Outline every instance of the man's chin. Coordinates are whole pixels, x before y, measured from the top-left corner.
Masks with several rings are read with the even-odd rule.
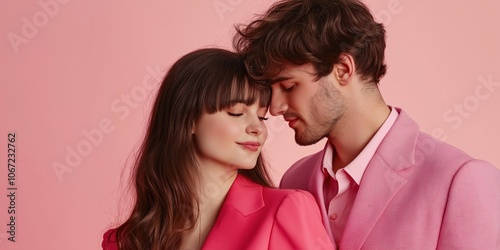
[[[320,141],[323,137],[318,137],[320,138],[314,137],[308,137],[303,135],[299,135],[297,132],[295,135],[295,140],[298,145],[303,146],[307,146],[315,144]]]

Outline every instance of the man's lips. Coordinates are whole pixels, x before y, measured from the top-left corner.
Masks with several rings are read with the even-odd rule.
[[[287,121],[290,128],[294,128],[293,127],[298,120],[298,118],[285,118],[285,121]]]
[[[237,142],[237,144],[238,144],[244,148],[249,150],[252,151],[256,151],[260,148],[261,144],[258,142],[253,142],[250,141],[246,142]]]

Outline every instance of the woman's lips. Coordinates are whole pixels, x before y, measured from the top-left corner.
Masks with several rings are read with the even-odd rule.
[[[239,142],[241,143],[236,143],[238,144],[244,148],[249,150],[252,151],[258,151],[259,147],[260,149],[261,144],[258,142]]]

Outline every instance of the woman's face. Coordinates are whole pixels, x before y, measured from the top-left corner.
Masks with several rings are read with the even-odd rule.
[[[193,135],[195,139],[200,166],[204,167],[209,165],[227,167],[238,169],[252,169],[255,165],[264,143],[267,138],[267,129],[264,123],[267,107],[259,107],[258,99],[254,104],[250,105],[239,103],[227,108],[212,114],[203,114],[193,128]]]

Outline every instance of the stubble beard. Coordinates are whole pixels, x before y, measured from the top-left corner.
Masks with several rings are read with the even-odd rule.
[[[313,145],[330,134],[335,128],[339,121],[343,116],[346,109],[344,98],[338,90],[332,87],[328,81],[322,80],[320,88],[317,92],[311,99],[309,103],[309,109],[310,113],[309,118],[310,123],[308,124],[305,120],[301,119],[305,130],[300,134],[296,129],[295,134],[295,140],[298,145],[304,146]]]

